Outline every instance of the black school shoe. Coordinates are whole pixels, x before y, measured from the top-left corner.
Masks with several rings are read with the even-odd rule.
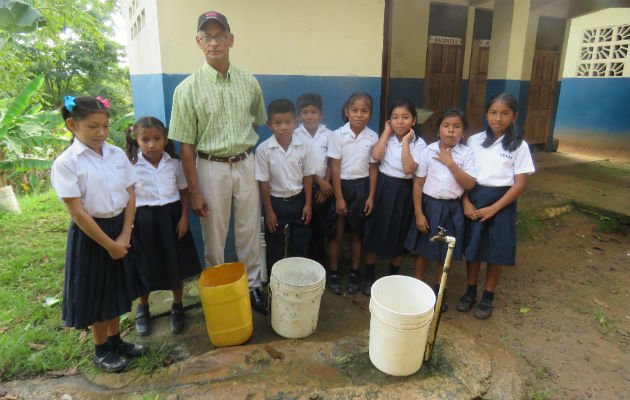
[[[119,334],[112,336],[108,337],[108,344],[110,349],[114,352],[123,357],[128,358],[138,357],[144,355],[146,352],[146,348],[142,345],[126,342],[121,339]]]
[[[331,292],[337,295],[341,295],[343,292],[340,275],[336,270],[335,272],[331,272],[328,277],[326,285]]]
[[[252,309],[257,312],[263,315],[268,315],[268,307],[260,288],[250,290],[250,298]]]
[[[467,294],[464,294],[459,300],[457,303],[456,307],[457,311],[462,312],[468,312],[473,306],[476,302],[476,298],[472,297]]]
[[[185,326],[185,318],[183,304],[181,303],[173,303],[171,312],[170,317],[170,329],[173,334],[178,334],[182,332]]]
[[[96,367],[106,372],[111,373],[115,373],[120,372],[125,369],[129,362],[126,358],[120,356],[117,352],[113,351],[108,351],[103,357],[99,357],[94,353],[93,360]]]
[[[360,278],[357,272],[359,271],[351,271],[348,276],[347,293],[350,294],[354,294],[358,292],[360,288]]]
[[[493,302],[483,298],[475,308],[474,312],[474,316],[479,319],[487,319],[492,315],[492,311],[493,307],[492,303]]]
[[[149,305],[148,304],[138,304],[135,316],[135,323],[136,331],[139,336],[146,336],[151,333]]]

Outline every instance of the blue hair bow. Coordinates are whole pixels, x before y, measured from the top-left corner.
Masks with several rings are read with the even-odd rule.
[[[74,96],[65,96],[64,99],[64,105],[67,110],[71,112],[73,111],[73,109],[76,105]]]

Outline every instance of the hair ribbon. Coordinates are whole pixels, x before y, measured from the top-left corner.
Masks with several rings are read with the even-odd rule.
[[[101,97],[102,96],[97,96],[97,100],[98,100],[102,103],[105,108],[109,109],[110,107],[109,100]]]
[[[76,105],[74,96],[69,96],[69,95],[64,97],[64,105],[67,110],[71,112],[72,112],[74,108]]]

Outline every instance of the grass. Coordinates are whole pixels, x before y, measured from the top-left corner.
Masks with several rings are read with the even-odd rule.
[[[22,214],[0,213],[0,273],[0,357],[0,380],[5,380],[29,377],[50,371],[56,371],[84,367],[89,360],[87,356],[91,351],[91,335],[64,328],[61,318],[61,303],[63,283],[66,234],[69,222],[69,218],[62,203],[50,192],[19,198]]]
[[[516,225],[517,239],[520,241],[527,241],[536,240],[538,231],[539,231],[542,224],[542,221],[532,213],[526,212],[518,212],[517,215]]]

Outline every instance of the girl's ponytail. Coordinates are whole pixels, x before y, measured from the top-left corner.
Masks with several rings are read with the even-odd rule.
[[[125,131],[126,143],[126,153],[131,163],[134,164],[138,161],[138,154],[139,146],[136,137],[134,136],[134,132],[136,128],[136,124],[134,124]]]

